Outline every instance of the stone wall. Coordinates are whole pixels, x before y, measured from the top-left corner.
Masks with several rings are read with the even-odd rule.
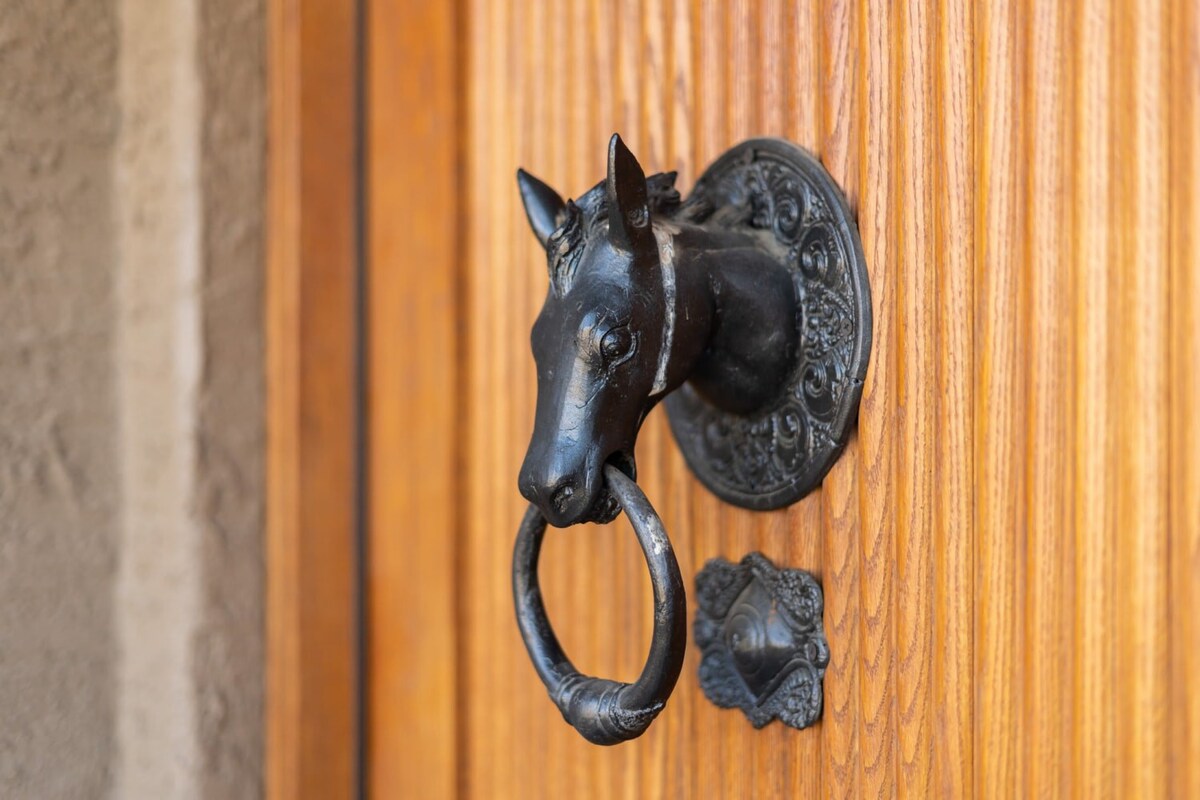
[[[11,0],[0,15],[0,743],[0,797],[255,797],[262,792],[263,386],[262,289],[265,78],[264,0]]]

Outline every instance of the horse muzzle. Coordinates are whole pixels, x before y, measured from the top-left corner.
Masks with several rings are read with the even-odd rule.
[[[557,528],[588,522],[603,524],[613,521],[620,512],[620,506],[615,496],[604,481],[602,467],[593,471],[582,470],[574,471],[552,469],[540,474],[531,466],[545,463],[527,455],[520,474],[519,487],[521,494],[530,502],[537,506],[549,523]],[[632,478],[636,474],[633,459],[623,454],[616,454],[608,460]]]

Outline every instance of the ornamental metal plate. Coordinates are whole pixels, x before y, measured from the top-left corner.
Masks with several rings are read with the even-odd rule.
[[[740,708],[756,729],[776,718],[800,730],[817,722],[822,712],[824,674],[830,654],[823,628],[823,592],[814,577],[801,569],[778,569],[761,553],[750,553],[736,565],[722,559],[710,560],[696,578],[698,609],[694,625],[694,639],[703,652],[699,672],[701,688],[710,701],[721,708]]]
[[[871,307],[867,272],[857,227],[842,193],[818,160],[797,146],[778,138],[746,141],[726,152],[702,175],[678,216],[690,221],[753,233],[758,245],[789,269],[800,304],[800,347],[794,358],[794,369],[776,399],[747,416],[718,410],[687,383],[664,400],[673,432],[691,468],[713,493],[738,506],[760,510],[786,507],[818,486],[843,449],[856,418],[871,345]]]

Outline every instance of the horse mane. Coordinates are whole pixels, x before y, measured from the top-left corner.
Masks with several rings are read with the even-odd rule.
[[[601,181],[575,200],[568,200],[563,212],[563,221],[548,239],[546,244],[551,287],[560,297],[570,291],[580,261],[587,244],[593,237],[607,232],[608,204],[605,182]],[[673,213],[681,204],[680,194],[675,187],[676,171],[653,174],[647,178],[647,195],[651,216]]]

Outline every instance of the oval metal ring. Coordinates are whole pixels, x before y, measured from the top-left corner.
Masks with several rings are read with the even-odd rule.
[[[686,597],[678,564],[660,518],[635,482],[611,465],[605,467],[605,479],[630,521],[640,543],[652,580],[654,599],[654,627],[650,651],[639,679],[631,684],[580,674],[565,655],[547,617],[538,581],[538,560],[547,522],[535,505],[530,506],[521,524],[514,549],[513,586],[518,625],[535,668],[565,720],[590,742],[609,745],[639,737],[663,708],[681,672],[686,646]]]

